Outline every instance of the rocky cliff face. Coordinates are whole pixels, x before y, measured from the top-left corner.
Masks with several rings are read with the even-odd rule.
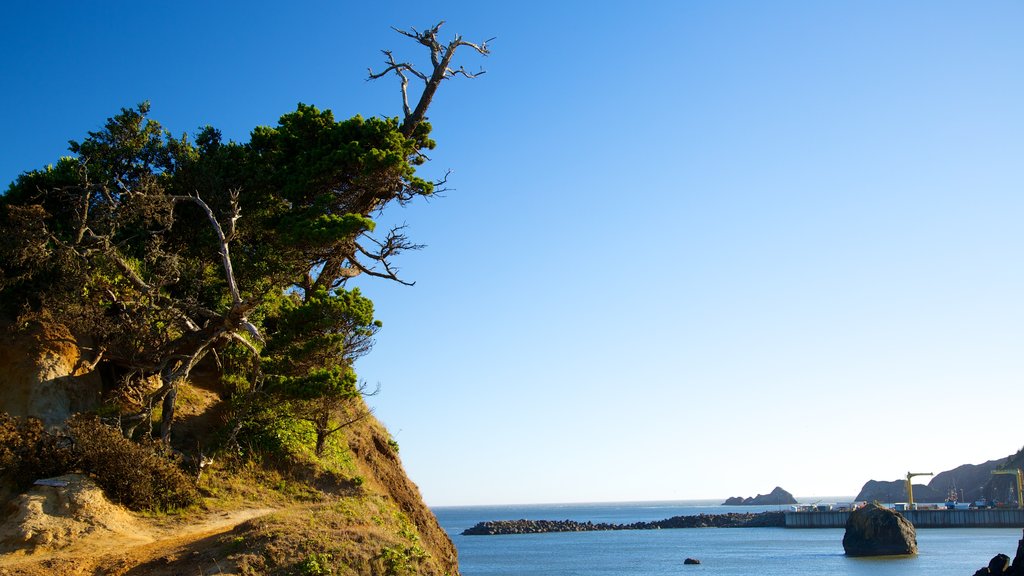
[[[60,327],[34,328],[15,331],[10,322],[0,322],[0,410],[14,416],[33,416],[52,426],[61,424],[73,413],[94,410],[99,406],[101,391],[101,378],[88,358],[82,358],[79,353],[80,344],[74,336]]]
[[[409,479],[394,449],[389,442],[390,436],[382,424],[370,415],[364,425],[349,435],[349,446],[358,459],[358,466],[363,470],[370,489],[386,496],[405,514],[416,527],[424,547],[442,574],[458,574],[457,552],[453,544],[424,502],[417,486]]]

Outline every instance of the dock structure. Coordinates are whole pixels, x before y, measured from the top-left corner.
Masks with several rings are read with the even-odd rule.
[[[1024,510],[1016,509],[963,509],[959,510],[939,509],[920,509],[899,512],[916,528],[1024,528]],[[834,510],[830,511],[793,511],[785,512],[785,527],[790,528],[844,528],[851,512],[847,510]]]

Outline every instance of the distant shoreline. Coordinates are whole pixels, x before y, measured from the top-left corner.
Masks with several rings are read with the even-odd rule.
[[[732,528],[785,527],[784,513],[775,511],[750,513],[736,512],[720,514],[705,514],[678,516],[651,522],[637,522],[625,524],[582,522],[570,520],[505,520],[480,522],[460,534],[469,536],[486,535],[501,535],[628,530],[646,530],[696,528]]]
[[[656,506],[691,506],[720,508],[723,504],[723,498],[694,498],[690,499],[666,500],[583,501],[575,502],[545,502],[511,503],[459,504],[447,504],[427,505],[432,509],[446,509],[513,508],[520,509],[583,506],[587,507]],[[855,501],[853,496],[839,495],[841,496],[802,496],[796,498],[799,504],[809,504],[823,502],[844,502]],[[765,505],[753,507],[765,509]],[[778,505],[788,509],[789,505]],[[773,502],[771,506],[776,506]]]

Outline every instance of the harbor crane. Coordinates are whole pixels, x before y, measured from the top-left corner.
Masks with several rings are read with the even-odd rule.
[[[1018,509],[1024,509],[1024,497],[1022,497],[1022,484],[1024,484],[1022,480],[1022,472],[1020,468],[1014,469],[992,470],[990,474],[997,475],[1015,475],[1016,477],[1017,490],[1016,495],[1017,497]]]
[[[906,489],[908,502],[908,506],[912,508],[914,503],[913,496],[912,484],[911,479],[916,476],[933,476],[933,473],[916,473],[908,472],[906,478]]]

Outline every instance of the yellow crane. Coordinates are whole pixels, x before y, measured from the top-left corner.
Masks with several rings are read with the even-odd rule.
[[[1022,484],[1024,484],[1022,480],[1022,470],[1018,468],[1016,469],[993,470],[990,472],[994,475],[1016,475],[1017,491],[1016,493],[1018,505],[1018,509],[1024,509],[1024,497],[1022,497]]]
[[[906,478],[906,488],[908,503],[908,507],[912,508],[914,503],[913,496],[912,484],[911,479],[916,476],[931,476],[935,474],[931,473],[916,473],[908,472]]]

